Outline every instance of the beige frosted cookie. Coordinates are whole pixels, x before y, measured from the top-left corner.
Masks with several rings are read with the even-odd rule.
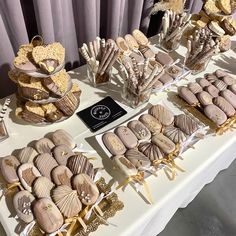
[[[217,3],[219,1],[217,0],[207,0],[204,6],[204,10],[205,10],[207,14],[216,14],[221,12],[221,8],[220,10]]]
[[[33,113],[42,116],[40,117],[44,117],[45,113],[41,106],[38,104],[37,104],[29,101],[25,103],[25,108],[29,111]]]
[[[231,0],[219,0],[218,3],[218,4],[220,8],[225,14],[230,15],[232,12]]]
[[[43,61],[49,59],[58,61],[59,65],[60,65],[64,62],[65,56],[65,50],[63,46],[60,43],[56,42],[45,46],[35,46],[37,47],[33,48],[32,55],[33,58],[36,63],[38,64]]]

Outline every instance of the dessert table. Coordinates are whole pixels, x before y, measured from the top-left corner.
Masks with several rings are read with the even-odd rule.
[[[120,189],[117,192],[119,198],[124,204],[124,209],[118,212],[114,217],[108,220],[113,224],[99,226],[98,230],[90,235],[93,236],[109,236],[112,234],[118,236],[126,236],[137,235],[154,236],[161,232],[174,214],[179,208],[184,208],[190,203],[206,184],[210,183],[220,171],[226,169],[236,157],[236,131],[229,131],[220,136],[209,135],[195,144],[194,149],[189,149],[182,155],[183,160],[177,159],[175,163],[185,170],[185,172],[178,172],[178,176],[172,182],[167,178],[163,170],[158,171],[158,177],[152,176],[146,179],[152,194],[154,202],[152,205],[146,203],[144,199],[129,185],[124,190]],[[40,127],[25,124],[15,118],[14,114],[15,104],[15,95],[10,96],[12,100],[10,108],[5,119],[5,123],[9,133],[9,138],[0,143],[0,156],[10,155],[15,149],[22,148],[31,142],[42,137],[49,132],[59,129],[64,129],[72,135],[78,144],[83,144],[85,149],[95,149],[98,153],[89,155],[97,157],[93,162],[95,167],[105,167],[102,173],[108,183],[114,178],[121,181],[122,177],[119,172],[113,169],[112,163],[99,146],[95,139],[95,135],[110,129],[122,123],[145,108],[146,104],[136,109],[131,108],[122,103],[121,93],[122,83],[116,70],[114,69],[112,84],[95,88],[91,86],[86,76],[86,66],[83,66],[69,72],[73,80],[77,80],[82,92],[80,105],[77,112],[97,102],[108,95],[118,102],[127,112],[127,114],[95,133],[91,132],[79,118],[76,114],[75,114],[67,120],[56,124]],[[214,71],[220,67],[227,70],[232,74],[236,71],[234,67],[235,61],[229,62],[231,57],[236,58],[236,54],[232,49],[222,55],[215,56],[208,66],[206,71],[196,76],[189,75],[187,79],[192,80],[197,77],[201,77],[205,73]],[[8,236],[19,235],[14,231],[18,222],[11,214],[8,208],[13,208],[6,201],[5,197],[2,197],[0,203],[0,220]],[[155,104],[160,100],[164,100],[166,104],[174,110],[177,109],[169,100],[168,92],[164,92],[159,94],[151,96],[150,103]],[[183,62],[183,55],[187,52],[185,48],[181,46],[177,51],[172,54],[174,59],[180,58]],[[187,80],[181,80],[178,85],[185,84]],[[155,37],[151,39],[155,44]],[[4,232],[0,232],[0,235],[4,235]],[[3,99],[0,103],[3,104]]]

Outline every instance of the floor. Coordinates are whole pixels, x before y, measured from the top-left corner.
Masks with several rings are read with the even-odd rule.
[[[175,214],[164,230],[157,236],[236,236],[236,159],[228,169],[219,173],[213,182],[204,187],[195,199],[189,204],[187,208],[179,209]]]

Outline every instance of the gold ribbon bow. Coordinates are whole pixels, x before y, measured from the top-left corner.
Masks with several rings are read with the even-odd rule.
[[[146,192],[148,201],[152,204],[153,204],[153,198],[148,185],[144,178],[144,172],[139,172],[135,175],[133,175],[128,177],[121,183],[116,187],[116,191],[117,190],[123,187],[132,182],[137,182],[142,185],[144,186],[145,192]]]

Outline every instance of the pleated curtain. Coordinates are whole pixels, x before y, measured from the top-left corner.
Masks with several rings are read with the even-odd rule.
[[[150,20],[149,13],[155,0],[0,0],[0,94],[0,98],[5,96],[15,91],[15,86],[8,78],[7,73],[12,66],[12,63],[20,45],[28,43],[32,32],[37,32],[44,37],[44,43],[50,43],[56,41],[62,43],[66,50],[66,68],[71,69],[80,65],[80,61],[78,52],[78,48],[85,42],[93,40],[98,36],[108,38],[115,38],[132,32],[133,29],[140,28],[143,32],[147,32]],[[36,26],[34,28],[32,14],[35,18],[36,22]],[[196,1],[191,0],[192,3],[201,2],[200,0]],[[31,2],[32,6],[28,6]]]

